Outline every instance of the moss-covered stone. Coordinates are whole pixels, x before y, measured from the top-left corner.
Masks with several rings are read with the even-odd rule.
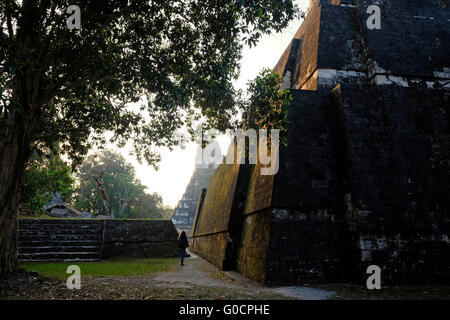
[[[365,24],[366,8],[373,0],[349,0],[344,3],[353,5],[339,6],[340,1],[314,0],[304,22],[274,69],[283,79],[283,86],[290,88],[293,100],[288,112],[288,146],[279,148],[279,170],[275,176],[260,176],[260,165],[222,167],[211,181],[202,209],[198,213],[198,234],[196,246],[198,252],[220,266],[213,250],[221,252],[220,258],[250,278],[261,282],[292,284],[346,280],[365,281],[367,265],[375,264],[381,267],[383,283],[450,282],[450,208],[448,174],[448,137],[450,133],[450,66],[444,57],[450,56],[447,26],[450,17],[443,1],[413,1],[417,6],[394,0],[382,1],[383,30],[368,30]]]

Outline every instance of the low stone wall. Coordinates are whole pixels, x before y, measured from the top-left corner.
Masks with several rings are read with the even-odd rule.
[[[116,257],[133,257],[137,258],[162,257],[176,257],[179,253],[177,237],[178,233],[171,221],[139,220],[113,220],[83,219],[19,219],[19,239],[18,243],[19,259],[23,261],[92,261]]]
[[[178,251],[177,238],[178,234],[172,222],[167,220],[104,220],[102,258],[119,257],[137,257],[141,258],[158,257],[172,257],[178,255]]]

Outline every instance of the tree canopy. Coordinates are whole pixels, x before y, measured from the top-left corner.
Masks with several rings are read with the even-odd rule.
[[[299,12],[290,0],[101,0],[80,0],[77,4],[81,10],[81,29],[69,29],[66,23],[68,6],[73,4],[66,0],[2,0],[0,7],[0,275],[17,269],[17,223],[20,187],[23,181],[25,167],[33,150],[54,146],[56,141],[60,143],[62,152],[68,154],[74,167],[79,165],[93,143],[104,144],[103,131],[110,130],[113,134],[111,139],[121,145],[132,139],[137,160],[145,159],[152,165],[160,159],[154,147],[163,146],[173,147],[181,141],[175,133],[196,114],[204,116],[213,128],[226,129],[236,112],[237,98],[232,82],[239,75],[239,62],[244,43],[254,45],[261,35],[282,30]]]
[[[90,134],[96,143],[104,143],[101,133],[106,130],[114,131],[112,139],[121,144],[132,138],[138,159],[144,158],[153,165],[160,158],[154,151],[155,146],[172,146],[180,142],[175,132],[185,123],[194,107],[218,129],[225,129],[236,110],[236,95],[231,81],[238,76],[241,52],[244,42],[253,46],[263,34],[282,30],[299,11],[290,0],[232,1],[228,0],[160,1],[138,0],[78,1],[81,12],[81,29],[69,30],[66,25],[68,1],[54,0],[24,0],[20,2],[9,0],[0,3],[0,18],[2,30],[0,34],[0,125],[14,125],[7,120],[16,111],[31,122],[27,139],[35,148],[61,141],[63,150],[78,164],[91,145]],[[127,108],[128,103],[144,102],[139,108]]]
[[[25,174],[24,181],[21,192],[21,204],[23,209],[29,211],[33,214],[38,213],[43,213],[42,208],[51,198],[52,193],[60,192],[64,199],[69,203],[74,191],[74,186],[75,180],[68,165],[62,159],[58,152],[53,152],[46,154],[33,154],[31,157],[25,170]]]
[[[136,176],[134,168],[131,164],[127,163],[124,157],[118,153],[111,150],[104,150],[87,157],[80,166],[77,176],[79,183],[76,193],[75,207],[80,210],[89,212],[95,215],[106,214],[97,189],[97,183],[92,176],[100,177],[108,194],[110,203],[116,218],[163,218],[162,197],[156,193],[147,193],[146,188],[139,180]]]
[[[288,124],[287,113],[288,107],[292,100],[292,97],[288,89],[283,89],[281,76],[266,68],[259,73],[257,77],[248,83],[248,92],[249,96],[245,101],[243,105],[243,120],[241,126],[245,128],[251,128],[255,129],[263,127],[268,130],[275,129],[279,130],[281,142],[287,146],[287,130]]]

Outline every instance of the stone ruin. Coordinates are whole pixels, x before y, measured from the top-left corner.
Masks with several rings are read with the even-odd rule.
[[[102,259],[131,257],[135,258],[168,257],[179,256],[178,239],[178,234],[172,222],[168,220],[113,219],[109,216],[97,215],[94,220],[89,213],[79,211],[64,203],[61,193],[57,192],[44,208],[47,214],[58,219],[19,219],[18,257],[20,261],[64,261],[68,262],[97,261]],[[74,218],[88,218],[86,219],[72,219]]]
[[[192,227],[199,198],[203,189],[207,188],[211,176],[214,172],[218,165],[211,163],[204,164],[199,160],[202,150],[199,146],[196,156],[196,163],[193,175],[192,176],[181,199],[178,203],[173,215],[172,220],[173,224],[175,225],[179,232],[185,231],[188,236],[191,234]],[[220,150],[219,146],[216,150]]]
[[[19,219],[18,254],[19,261],[64,261],[68,262],[93,261],[112,258],[151,258],[176,257],[179,253],[177,237],[177,232],[171,221],[165,220],[156,220],[86,219]]]
[[[47,215],[57,218],[92,218],[91,214],[87,212],[81,212],[70,206],[65,203],[60,192],[55,192],[57,193],[53,194],[51,199],[43,208]]]
[[[279,148],[279,170],[275,176],[260,176],[260,165],[220,165],[214,173],[197,209],[191,243],[192,250],[221,269],[236,269],[249,278],[263,283],[298,284],[317,282],[352,281],[366,283],[368,265],[380,266],[382,283],[450,283],[450,171],[449,166],[450,144],[450,9],[449,0],[386,0],[380,1],[358,0],[313,0],[306,18],[273,70],[283,78],[283,86],[291,91],[293,100],[288,110],[288,146]],[[376,3],[381,9],[381,30],[366,28],[367,7]]]

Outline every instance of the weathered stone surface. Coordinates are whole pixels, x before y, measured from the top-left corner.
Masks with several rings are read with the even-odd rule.
[[[66,219],[20,219],[19,224],[19,259],[23,261],[89,261],[112,257],[165,257],[178,255],[177,233],[171,221],[128,220]]]
[[[222,268],[226,259],[227,243],[227,237],[229,237],[229,225],[238,178],[240,165],[229,165],[223,164],[219,166],[211,177],[210,186],[207,190],[201,211],[197,212],[196,226],[192,234],[191,249],[218,267]]]
[[[375,264],[382,268],[382,283],[450,282],[450,171],[449,167],[450,151],[450,45],[447,25],[449,20],[449,1],[377,1],[382,11],[382,30],[366,29],[366,7],[376,1],[314,1],[311,5],[308,16],[274,69],[283,77],[283,87],[291,89],[293,100],[289,110],[288,146],[279,148],[279,172],[274,176],[260,176],[259,165],[223,166],[212,179],[202,206],[198,211],[194,239],[196,252],[218,266],[231,266],[250,278],[267,283],[297,284],[315,282],[351,280],[365,282],[367,266]]]
[[[236,257],[241,235],[241,228],[243,221],[243,217],[241,213],[244,210],[249,179],[249,174],[252,166],[248,165],[239,165],[237,158],[237,150],[235,145],[231,144],[230,148],[234,148],[234,159],[235,164],[231,165],[227,164],[222,164],[217,168],[210,181],[210,186],[200,198],[199,204],[197,208],[194,227],[192,234],[191,249],[208,260],[218,267],[227,270],[236,268]],[[229,148],[228,152],[233,151]]]
[[[401,86],[450,87],[450,70],[448,66],[448,52],[450,45],[450,32],[447,26],[450,19],[449,0],[422,1],[418,0],[408,1],[374,1],[368,0],[340,1],[313,0],[311,4],[307,17],[295,35],[293,40],[273,70],[285,78],[287,73],[293,89],[315,90],[320,86],[334,86],[342,79],[354,78],[368,80],[377,84],[396,84]],[[381,29],[369,30],[366,26],[366,21],[369,16],[366,11],[370,4],[377,4],[381,9]]]
[[[256,213],[244,215],[241,240],[237,249],[236,262],[236,270],[250,278],[263,283],[267,280],[266,264],[267,256],[270,244],[271,228],[271,209],[266,209]]]
[[[286,74],[286,72],[290,72],[291,78],[290,82],[294,88],[299,87],[304,87],[313,90],[317,89],[317,83],[312,82],[312,83],[305,86],[306,83],[318,67],[317,55],[319,44],[318,46],[320,27],[320,21],[321,11],[319,5],[313,5],[308,13],[308,18],[304,21],[295,35],[294,40],[288,47],[275,67],[274,72],[279,73],[283,78]]]
[[[198,203],[197,201],[196,213],[201,211],[204,201],[206,194],[207,189],[205,188],[203,188],[199,196]],[[186,235],[191,236],[196,228],[200,219],[198,214],[196,214],[194,218],[194,222],[192,227],[191,229],[191,233]]]
[[[21,219],[19,222],[19,233],[18,246],[19,260],[24,261],[94,261],[101,259],[101,244],[103,225],[103,221],[91,219]]]
[[[177,240],[178,234],[174,226],[171,221],[159,220],[105,220],[104,225],[102,256],[103,258],[116,257],[165,257],[178,255],[178,244]]]
[[[441,90],[365,85],[358,86],[343,84],[334,90],[335,105],[343,120],[343,138],[346,142],[344,151],[347,164],[343,173],[344,190],[352,205],[346,207],[346,220],[358,251],[358,259],[361,270],[371,264],[376,264],[383,268],[385,281],[393,279],[403,282],[429,279],[435,281],[439,277],[449,280],[450,266],[450,244],[448,240],[448,234],[450,230],[450,209],[448,163],[444,165],[438,160],[450,146],[449,125],[450,93]],[[444,141],[436,142],[443,137]]]

